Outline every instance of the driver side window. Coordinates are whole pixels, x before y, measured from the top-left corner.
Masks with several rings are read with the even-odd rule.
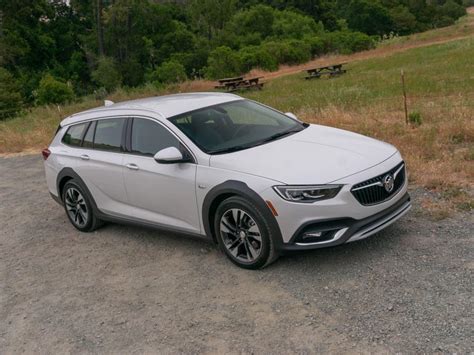
[[[171,147],[175,147],[179,149],[180,145],[178,139],[171,134],[168,130],[158,123],[151,120],[139,118],[133,118],[131,130],[131,147],[132,153],[150,156],[154,156],[159,151],[165,148]]]

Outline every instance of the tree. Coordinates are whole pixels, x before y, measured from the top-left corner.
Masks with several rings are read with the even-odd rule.
[[[96,70],[92,72],[92,77],[94,81],[98,86],[103,87],[109,92],[111,92],[115,89],[121,84],[122,80],[121,76],[112,58],[105,57],[101,57],[99,60],[98,65]]]
[[[347,17],[348,24],[350,28],[359,31],[372,35],[382,35],[390,32],[393,28],[392,19],[387,9],[377,0],[352,0],[349,5]]]
[[[3,68],[0,68],[0,119],[2,119],[13,116],[18,112],[19,112],[22,106],[22,99],[18,85],[13,76],[13,75]]]
[[[406,35],[415,31],[416,31],[417,25],[416,17],[410,12],[408,8],[402,5],[398,5],[400,6],[395,7],[390,10],[390,15],[392,19],[394,25],[393,27],[396,32],[401,35]]]
[[[197,31],[199,33],[205,36],[210,40],[216,35],[218,31],[222,30],[227,22],[235,11],[236,7],[236,0],[191,0],[189,7],[189,15],[193,25]]]
[[[208,64],[206,68],[206,76],[211,79],[215,79],[237,75],[241,73],[241,64],[240,59],[237,53],[233,51],[228,47],[222,46],[213,50],[210,54],[208,60]]]

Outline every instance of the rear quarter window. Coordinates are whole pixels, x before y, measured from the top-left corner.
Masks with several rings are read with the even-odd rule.
[[[62,139],[62,143],[72,146],[80,146],[82,141],[82,139],[85,129],[87,126],[86,122],[81,124],[73,125],[68,128],[65,134]]]

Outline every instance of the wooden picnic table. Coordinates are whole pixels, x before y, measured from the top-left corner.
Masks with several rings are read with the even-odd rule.
[[[307,79],[319,78],[323,75],[329,75],[330,78],[346,73],[347,70],[343,69],[343,65],[348,64],[346,63],[341,63],[337,64],[325,66],[304,70],[308,73],[307,74],[309,75],[304,78]]]
[[[242,76],[238,76],[240,77],[226,78],[220,79],[217,81],[221,84],[222,84],[230,82],[239,81],[243,80],[245,78]]]
[[[219,79],[218,82],[219,84],[214,88],[220,89],[224,89],[230,92],[245,89],[255,88],[261,90],[264,84],[264,83],[259,80],[264,77],[259,76],[247,78],[241,77],[229,78]]]

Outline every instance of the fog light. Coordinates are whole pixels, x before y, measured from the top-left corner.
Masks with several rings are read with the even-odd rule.
[[[313,229],[308,228],[306,232],[304,231],[300,235],[295,242],[298,245],[309,245],[322,244],[335,241],[342,237],[349,227],[337,226],[332,227],[328,227],[319,230],[313,227]]]
[[[303,238],[313,238],[313,237],[317,238],[322,236],[323,234],[323,232],[315,232],[311,233],[307,233],[303,235]]]

